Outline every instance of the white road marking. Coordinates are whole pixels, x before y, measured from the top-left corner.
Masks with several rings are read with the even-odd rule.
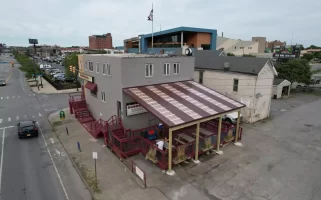
[[[16,120],[19,120],[19,116],[18,117],[17,115]]]
[[[6,127],[1,127],[0,130],[3,129],[12,128],[16,126],[8,126]]]
[[[8,119],[9,123],[11,121],[11,117],[9,117]]]
[[[0,119],[0,123],[2,123],[2,119]]]
[[[44,111],[49,112],[50,111],[54,111],[58,109],[56,108],[48,108],[44,109]]]
[[[39,114],[40,118],[42,116],[40,112]]]
[[[51,143],[54,144],[54,139],[52,138],[50,138]]]
[[[15,98],[15,96],[12,97]]]
[[[0,172],[0,195],[1,193],[2,189],[1,191],[2,177],[3,162],[4,152],[4,148],[5,134],[5,128],[3,129],[2,142],[2,148],[1,157]]]
[[[3,99],[3,97],[0,98]]]
[[[8,95],[7,98],[8,99],[9,99]]]
[[[46,141],[41,128],[38,122],[37,121],[38,126],[44,142],[48,152],[51,160],[52,162],[57,175],[60,183],[65,194],[66,199],[69,200],[69,198],[63,183],[57,168],[54,161],[51,153],[48,147],[48,145]],[[4,146],[3,144],[2,147]]]
[[[31,117],[34,118],[34,116]]]
[[[20,78],[20,82],[23,90],[25,93],[25,89],[24,86],[22,82],[22,76],[23,78],[22,73],[20,70],[20,76],[21,74]],[[26,86],[26,85],[25,84],[25,86]]]

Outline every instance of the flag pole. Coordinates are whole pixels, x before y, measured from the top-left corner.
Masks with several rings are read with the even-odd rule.
[[[152,12],[153,10],[152,17],[152,52],[154,55],[153,42],[153,27],[154,15],[153,6],[153,2],[152,5]]]

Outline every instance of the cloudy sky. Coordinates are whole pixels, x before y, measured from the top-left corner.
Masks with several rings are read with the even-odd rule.
[[[153,3],[154,7],[154,32],[166,29],[182,26],[217,29],[219,35],[224,31],[224,36],[236,39],[251,40],[251,36],[265,36],[269,41],[278,40],[301,44],[308,46],[312,44],[321,46],[321,0],[315,0],[200,0],[85,0],[3,0],[1,4],[0,27],[0,42],[9,45],[28,45],[28,38],[37,38],[40,44],[55,44],[63,46],[80,45],[88,45],[88,36],[95,34],[112,33],[114,46],[122,46],[124,39],[151,32],[151,23],[147,19]]]

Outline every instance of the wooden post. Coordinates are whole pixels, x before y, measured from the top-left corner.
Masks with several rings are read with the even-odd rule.
[[[169,139],[168,137],[169,141],[168,154],[169,154],[168,157],[168,169],[167,174],[170,175],[174,175],[175,173],[172,169],[172,129],[169,129]]]
[[[216,151],[219,152],[220,150],[221,135],[221,131],[222,125],[221,127],[222,123],[222,116],[220,116],[219,119],[218,127],[217,142],[217,146]]]
[[[240,118],[240,109],[238,112],[238,115],[236,127],[235,142],[236,144],[238,141],[239,132]]]
[[[195,161],[193,162],[198,163],[199,163],[198,157],[199,151],[199,141],[200,123],[197,123],[196,132],[196,138],[195,149],[196,147],[195,152]]]

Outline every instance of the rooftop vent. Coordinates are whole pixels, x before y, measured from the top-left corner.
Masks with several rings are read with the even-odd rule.
[[[228,62],[224,62],[224,71],[229,71],[230,67],[230,63]]]

